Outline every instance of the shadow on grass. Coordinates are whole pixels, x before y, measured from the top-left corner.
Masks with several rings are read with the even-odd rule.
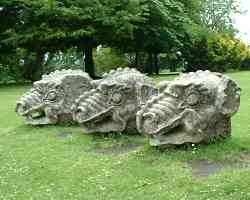
[[[160,147],[151,147],[148,143],[148,139],[141,135],[137,134],[111,133],[104,133],[84,134],[81,129],[81,127],[75,126],[57,126],[53,125],[47,126],[39,126],[21,125],[8,131],[20,135],[30,135],[31,138],[40,137],[40,135],[58,140],[69,141],[73,140],[77,142],[82,142],[79,140],[86,140],[89,142],[84,145],[88,145],[84,149],[90,153],[111,154],[116,155],[126,153],[136,150],[140,151],[141,154],[151,154],[157,156],[164,156],[165,158],[169,158],[176,161],[184,161],[197,159],[222,160],[228,159],[237,160],[241,152],[250,152],[250,141],[248,141],[244,138],[229,138],[223,141],[211,144],[202,144],[198,145],[190,144],[175,146],[171,145]]]
[[[91,143],[92,143],[91,147],[87,150],[87,152],[92,153],[104,154],[111,155],[117,155],[128,154],[131,152],[139,150],[140,148],[144,146],[146,142],[146,138],[141,135],[137,134],[133,134],[115,133],[93,133],[95,134],[91,134],[92,139]]]

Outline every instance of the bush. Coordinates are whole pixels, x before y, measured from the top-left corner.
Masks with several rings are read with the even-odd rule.
[[[241,69],[245,70],[249,70],[250,68],[250,57],[248,58],[246,58],[243,62],[241,66]]]
[[[96,52],[95,57],[96,73],[100,75],[105,72],[109,71],[109,70],[118,68],[119,67],[125,67],[129,65],[129,60],[127,56],[123,53],[117,50],[118,49],[107,48],[99,47]]]
[[[250,57],[250,51],[246,44],[239,40],[230,36],[219,34],[214,34],[211,36],[203,37],[193,42],[193,44],[186,59],[188,63],[184,71],[208,70],[215,71],[224,72],[229,69],[239,70],[243,67],[243,63]]]
[[[23,82],[26,80],[23,78],[24,70],[22,60],[23,52],[21,49],[17,49],[17,50],[18,51],[7,54],[1,54],[0,59],[0,83],[2,84],[6,84],[14,82]]]

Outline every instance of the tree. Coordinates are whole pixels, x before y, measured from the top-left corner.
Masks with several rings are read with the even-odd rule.
[[[233,18],[235,14],[240,13],[242,12],[240,8],[240,1],[238,0],[202,0],[201,7],[201,19],[203,24],[207,27],[214,32],[226,33],[229,34],[234,35],[236,31],[233,24]]]
[[[23,50],[21,49],[16,48],[13,44],[9,43],[5,43],[4,40],[8,38],[8,31],[17,24],[21,22],[20,21],[17,17],[22,8],[22,5],[16,2],[15,5],[14,3],[7,0],[4,0],[0,1],[0,19],[1,17],[0,33],[0,82],[17,81],[23,80],[22,79],[23,71],[21,67],[21,62],[20,62],[23,55]]]
[[[152,72],[159,73],[158,57],[159,53],[173,52],[174,48],[177,52],[182,46],[183,41],[188,30],[187,28],[188,24],[191,24],[190,18],[185,11],[184,5],[182,1],[166,0],[145,0],[144,3],[147,9],[145,9],[144,14],[146,17],[146,22],[139,25],[137,29],[135,29],[133,41],[126,43],[127,51],[135,52],[135,62],[136,67],[149,74],[154,73]],[[143,57],[147,52],[147,66],[138,66],[140,60],[140,53]]]
[[[185,69],[188,71],[205,70],[207,69],[213,71],[225,72],[228,69],[240,69],[241,66],[244,66],[244,62],[250,57],[250,50],[245,43],[231,36],[223,34],[214,33],[207,37],[205,36],[200,39],[195,41],[190,49],[190,55],[185,58],[188,63]]]
[[[128,38],[132,38],[135,25],[143,20],[140,1],[100,0],[78,0],[74,1],[66,0],[39,0],[35,1],[27,0],[18,0],[22,2],[23,8],[18,17],[22,23],[13,27],[9,33],[9,37],[6,41],[16,46],[28,49],[36,54],[37,68],[41,66],[43,59],[45,53],[67,49],[72,47],[76,47],[84,53],[85,57],[85,70],[93,77],[95,76],[94,72],[93,49],[100,44],[114,44]]]

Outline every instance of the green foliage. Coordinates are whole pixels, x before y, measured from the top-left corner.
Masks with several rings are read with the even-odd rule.
[[[172,48],[177,48],[182,45],[182,41],[186,33],[186,26],[190,21],[189,17],[186,14],[184,10],[184,4],[179,1],[167,0],[156,0],[152,1],[145,1],[145,5],[147,6],[148,10],[146,11],[147,21],[143,25],[139,26],[135,33],[135,45],[134,49],[149,52],[159,53],[168,51]]]
[[[127,56],[123,53],[116,49],[110,48],[101,48],[103,47],[97,49],[99,50],[96,52],[95,61],[97,70],[97,74],[101,74],[100,75],[105,72],[107,72],[112,69],[115,69],[119,67],[126,67],[129,65]]]
[[[159,71],[158,58],[160,53],[169,53],[176,52],[181,49],[184,48],[184,44],[189,37],[189,27],[195,22],[193,13],[187,10],[191,8],[194,12],[197,8],[195,4],[192,3],[196,0],[189,2],[192,4],[188,4],[184,1],[180,0],[155,0],[153,1],[149,0],[145,0],[144,3],[147,9],[146,8],[144,12],[144,16],[146,16],[146,20],[144,24],[139,24],[137,28],[134,33],[134,37],[132,41],[126,41],[121,45],[117,47],[126,51],[124,52],[135,53],[135,57],[134,66],[144,72],[149,74],[153,73],[153,71],[157,74]],[[146,58],[146,64],[144,61]]]
[[[103,1],[97,0],[88,0],[84,1],[78,0],[74,1],[64,0],[39,0],[35,1],[25,0],[19,0],[23,5],[22,13],[21,11],[18,16],[21,23],[17,26],[14,26],[12,30],[9,32],[10,36],[7,42],[11,42],[16,45],[25,47],[31,49],[41,49],[44,51],[61,50],[71,46],[83,47],[90,46],[96,46],[101,43],[107,43],[132,37],[132,34],[136,23],[140,23],[144,20],[142,16],[141,17],[142,9],[138,1],[128,1],[127,3],[119,0],[107,0]]]
[[[83,68],[94,78],[94,71],[93,50],[100,45],[111,48],[112,52],[108,50],[100,55],[96,56],[97,72],[105,71],[118,65],[122,66],[127,65],[133,66],[146,73],[158,73],[160,65],[158,59],[161,53],[168,55],[165,59],[164,63],[183,65],[184,58],[188,63],[186,70],[207,69],[224,71],[228,68],[246,66],[248,57],[245,55],[247,50],[241,42],[234,42],[232,47],[231,43],[225,44],[216,35],[221,34],[234,36],[235,32],[232,21],[233,14],[240,12],[238,0],[188,0],[84,0],[6,0],[0,0],[0,18],[2,19],[0,29],[0,59],[2,75],[6,79],[14,79],[6,77],[14,77],[35,80],[40,79],[41,73],[63,68]],[[181,52],[183,57],[171,59],[176,52]],[[27,52],[21,56],[17,53],[20,48]],[[132,62],[128,55],[135,55]],[[109,62],[104,56],[111,58]],[[176,70],[170,65],[171,70]],[[119,49],[115,53],[113,49]]]
[[[201,19],[203,24],[211,30],[215,32],[224,33],[228,34],[233,35],[236,33],[236,29],[234,27],[233,21],[234,15],[242,12],[240,8],[240,0],[202,0],[201,7]]]
[[[27,0],[10,0],[8,4],[14,7],[19,4],[20,11],[16,12],[15,20],[17,21],[4,32],[8,36],[3,40],[5,44],[8,44],[14,47],[20,47],[28,49],[31,52],[35,52],[37,61],[36,65],[37,71],[41,71],[42,57],[48,52],[64,51],[70,48],[76,48],[85,53],[85,70],[94,76],[94,69],[92,58],[92,49],[96,47],[100,44],[112,45],[132,38],[134,31],[138,23],[143,23],[145,19],[142,14],[143,14],[145,7],[140,0],[127,1],[113,0],[88,0],[84,1],[80,0],[73,1],[67,0],[39,0],[35,1]],[[1,6],[5,9],[7,5],[4,1]]]
[[[0,84],[5,84],[15,82],[24,82],[24,74],[23,61],[22,59],[25,53],[26,52],[22,49],[18,49],[14,52],[12,52],[4,53],[0,54]]]
[[[244,60],[250,57],[250,50],[244,43],[237,39],[227,36],[219,35],[211,41],[209,45],[211,49],[210,51],[210,55],[212,59],[216,63],[218,63],[217,66],[220,65],[226,69],[223,70],[230,69],[235,69],[239,68],[242,64]]]
[[[186,58],[188,64],[186,67],[186,71],[194,71],[199,69],[206,70],[206,69],[214,71],[218,71],[223,72],[229,69],[240,69],[243,64],[250,56],[250,49],[246,46],[247,45],[240,40],[230,36],[222,34],[214,34],[209,37],[205,37],[205,36],[198,40],[194,41],[193,45],[190,49],[190,54]]]

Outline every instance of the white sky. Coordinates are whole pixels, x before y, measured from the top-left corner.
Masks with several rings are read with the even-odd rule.
[[[246,12],[246,13],[235,17],[235,24],[236,26],[239,30],[240,31],[239,36],[241,39],[249,44],[250,44],[250,0],[241,0],[241,6],[244,12],[245,10]]]

